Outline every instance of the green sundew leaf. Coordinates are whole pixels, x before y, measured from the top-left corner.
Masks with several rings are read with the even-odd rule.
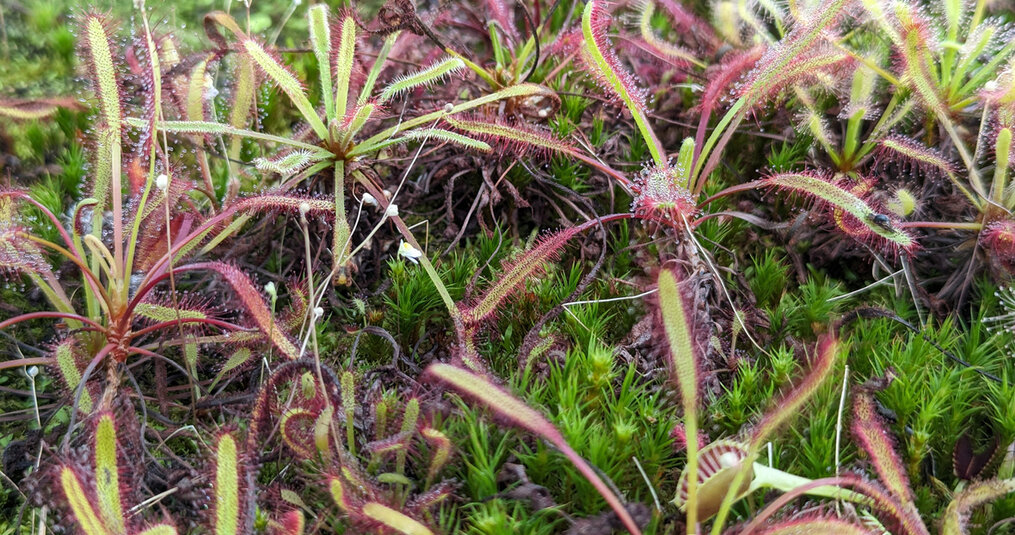
[[[1015,491],[1015,479],[995,480],[974,483],[956,495],[948,506],[943,516],[942,529],[942,535],[963,535],[967,533],[966,526],[972,509],[978,506],[1002,497],[1007,494]]]
[[[312,50],[317,60],[322,94],[322,100],[325,104],[326,116],[330,121],[336,118],[332,89],[334,84],[331,73],[331,58],[332,46],[329,22],[329,10],[327,4],[315,4],[308,9],[307,14],[311,45]]]
[[[469,148],[483,152],[490,152],[493,150],[490,145],[482,141],[454,132],[438,128],[416,129],[404,134],[404,139],[421,140],[431,138],[441,142],[445,142],[454,143]]]
[[[252,352],[249,348],[243,347],[235,351],[227,360],[213,382],[212,387],[219,382],[225,374],[234,369],[249,361],[252,356]]]
[[[450,457],[452,445],[450,439],[443,433],[436,429],[430,427],[426,427],[421,430],[421,434],[435,449],[431,459],[427,474],[427,481],[433,481],[442,468],[445,466]]]
[[[697,416],[698,402],[698,356],[694,341],[693,319],[687,313],[687,305],[680,291],[678,273],[672,269],[662,269],[658,278],[659,308],[668,344],[668,351],[672,368],[679,387],[684,416],[688,461],[686,472],[688,476],[687,505],[688,522],[693,525],[697,522],[698,457],[697,453],[698,443]]]
[[[657,166],[664,166],[666,162],[665,152],[655,133],[651,128],[645,115],[645,104],[643,95],[636,85],[633,76],[622,67],[608,40],[606,24],[606,8],[601,0],[592,0],[587,3],[583,12],[581,26],[584,39],[582,50],[593,73],[603,86],[619,97],[631,113],[642,135]]]
[[[362,508],[362,514],[396,532],[406,535],[432,535],[432,531],[422,524],[408,516],[402,513],[377,502],[367,502]]]
[[[421,125],[431,123],[442,117],[459,113],[497,101],[512,98],[539,95],[552,96],[556,94],[544,87],[537,84],[523,83],[453,106],[449,112],[442,109],[403,122],[395,126],[388,128],[364,141],[357,146],[357,153],[362,154],[374,150],[373,146],[398,134],[415,128]]]
[[[314,435],[315,445],[319,453],[326,458],[330,458],[331,450],[330,446],[331,442],[329,438],[331,429],[331,423],[334,416],[334,407],[329,405],[321,412],[316,421],[314,427]]]
[[[233,87],[233,98],[230,109],[229,118],[229,125],[236,131],[243,131],[253,110],[254,96],[256,81],[253,59],[247,54],[237,54],[237,60],[235,80]],[[242,134],[232,134],[229,150],[229,157],[233,160],[239,160],[242,144]]]
[[[383,90],[379,98],[380,102],[385,102],[399,94],[421,86],[428,86],[449,75],[465,67],[461,59],[448,56],[421,70],[397,78],[387,87]]]
[[[177,535],[178,533],[175,527],[168,525],[159,525],[150,527],[139,533],[136,535]]]
[[[320,139],[328,139],[328,132],[327,128],[306,96],[302,85],[287,67],[277,61],[275,57],[268,53],[260,44],[253,40],[248,39],[243,42],[244,48],[257,65],[263,70],[268,77],[278,84],[279,88],[287,95]]]
[[[91,15],[86,17],[83,39],[86,44],[91,71],[98,99],[104,129],[116,136],[120,136],[122,115],[118,82],[109,39],[102,21],[98,16]]]
[[[399,484],[408,486],[412,484],[412,480],[401,474],[388,472],[377,475],[377,482],[388,484]]]
[[[76,523],[86,535],[111,535],[91,506],[92,498],[86,494],[80,480],[72,468],[64,466],[60,471],[60,479],[63,492],[71,508]]]
[[[801,192],[825,202],[852,215],[874,234],[886,239],[905,250],[913,250],[917,245],[913,237],[901,230],[893,227],[889,228],[873,222],[873,217],[879,213],[862,199],[840,186],[818,177],[802,173],[786,173],[773,176],[757,182],[762,184]]]
[[[486,121],[470,120],[464,120],[449,116],[444,120],[456,128],[475,135],[503,140],[518,146],[523,150],[529,148],[543,149],[566,154],[574,154],[574,148],[564,140],[558,139],[548,132],[533,131],[530,129]]]
[[[239,470],[237,444],[230,434],[225,434],[220,437],[216,449],[216,473],[214,490],[215,496],[215,535],[238,535],[240,513],[239,506]]]
[[[207,319],[209,316],[203,311],[194,309],[190,309],[160,305],[151,303],[141,302],[135,308],[135,313],[143,317],[159,322],[165,322],[174,321],[178,319]]]
[[[295,147],[309,151],[324,157],[331,156],[331,153],[317,146],[282,137],[249,130],[238,129],[231,126],[219,123],[200,121],[163,121],[156,124],[156,129],[174,133],[189,133],[231,135],[272,142]],[[148,127],[148,122],[140,119],[128,118],[127,122],[130,126],[144,129]]]
[[[117,533],[124,533],[126,529],[120,495],[119,482],[119,470],[117,460],[117,442],[114,419],[111,414],[105,413],[100,417],[95,431],[94,454],[96,486],[99,510],[107,527]]]
[[[215,57],[210,54],[197,62],[191,70],[188,86],[187,99],[187,112],[186,119],[189,121],[204,121],[205,117],[204,112],[206,89],[206,82],[208,79],[208,67],[209,61]]]
[[[345,500],[345,494],[344,489],[340,480],[338,477],[331,477],[329,483],[329,491],[335,504],[344,511],[348,511],[348,506]]]
[[[54,351],[57,366],[65,383],[70,391],[75,391],[82,379],[81,372],[78,367],[75,352],[75,345],[73,340],[65,340],[58,345]],[[78,406],[83,413],[90,413],[93,407],[92,400],[86,387],[82,392]]]
[[[348,104],[348,93],[352,70],[355,62],[354,56],[356,40],[356,23],[353,17],[345,16],[340,24],[340,38],[339,49],[335,61],[335,102],[334,106],[336,117],[340,119],[345,116]]]
[[[341,387],[341,398],[346,421],[347,447],[351,454],[355,456],[355,437],[354,432],[355,404],[355,376],[350,370],[342,373],[340,381]]]
[[[292,490],[288,489],[281,489],[280,494],[281,498],[286,502],[297,507],[306,508],[307,506],[298,493]]]
[[[288,177],[311,164],[323,160],[324,156],[320,153],[314,153],[304,150],[297,150],[271,158],[254,158],[254,164],[257,169],[276,173],[284,177]]]
[[[406,404],[400,429],[400,433],[405,436],[409,436],[416,428],[420,412],[420,406],[418,398],[411,398]],[[396,469],[398,473],[404,474],[407,451],[401,448],[396,455]]]

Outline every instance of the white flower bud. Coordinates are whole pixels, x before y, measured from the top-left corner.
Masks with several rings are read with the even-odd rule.
[[[169,178],[166,174],[161,174],[156,177],[155,182],[156,187],[160,190],[164,191],[168,188]]]
[[[310,210],[310,204],[307,202],[302,202],[299,206],[299,212],[301,216],[306,216],[306,215]]]
[[[399,213],[397,205],[391,202],[387,207],[385,211],[385,216],[390,218],[391,217],[398,217]]]
[[[370,206],[375,206],[375,207],[379,205],[377,199],[372,196],[372,195],[368,193],[364,193],[362,198],[363,204]]]

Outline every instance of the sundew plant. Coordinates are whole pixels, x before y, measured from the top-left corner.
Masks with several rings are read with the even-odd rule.
[[[61,1],[0,7],[0,535],[395,534],[1010,534],[1015,508],[1015,189],[1010,178],[1015,157],[1015,10],[989,0],[856,0],[770,2],[741,0],[283,1],[166,3]]]

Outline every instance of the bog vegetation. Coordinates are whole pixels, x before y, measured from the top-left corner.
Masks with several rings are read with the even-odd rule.
[[[709,0],[388,2],[225,2],[212,7],[136,2],[107,4],[11,3],[0,6],[0,273],[0,447],[0,534],[118,535],[382,533],[552,534],[1001,534],[1015,531],[1015,220],[1015,15],[1010,4],[985,0]]]

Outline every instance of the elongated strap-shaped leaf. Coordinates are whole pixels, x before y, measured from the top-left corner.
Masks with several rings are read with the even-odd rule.
[[[327,4],[320,3],[312,6],[308,9],[307,14],[311,46],[312,51],[317,61],[322,95],[322,100],[325,104],[326,117],[330,121],[336,119],[335,109],[332,92],[333,85],[331,63],[332,46],[329,20],[329,12]]]
[[[966,526],[972,509],[978,506],[997,499],[1015,491],[1015,479],[997,480],[998,479],[974,483],[956,495],[948,506],[944,514],[942,525],[942,535],[963,535],[967,533]]]
[[[772,176],[755,183],[800,192],[824,202],[853,216],[868,229],[871,235],[879,236],[897,248],[909,252],[914,250],[918,247],[915,239],[907,233],[890,224],[884,225],[877,222],[878,212],[864,200],[840,185],[807,173],[785,173]]]
[[[345,116],[348,108],[349,86],[355,59],[354,55],[356,42],[356,21],[352,16],[346,15],[342,19],[339,25],[340,35],[339,50],[335,58],[335,102],[334,106],[336,118],[340,120]],[[383,58],[378,60],[383,62]]]
[[[906,504],[911,504],[914,498],[904,466],[896,451],[888,432],[877,414],[873,397],[867,393],[858,393],[854,399],[852,431],[863,449],[869,457],[882,482],[895,497]]]
[[[209,63],[215,56],[210,54],[198,61],[190,71],[190,78],[188,84],[186,114],[187,121],[205,121],[205,108],[206,96],[208,88],[206,82],[210,80],[208,70]]]
[[[367,502],[362,508],[362,514],[366,517],[398,533],[406,535],[432,535],[432,531],[424,525],[410,517],[385,505],[375,502]]]
[[[102,19],[96,15],[89,15],[85,17],[82,39],[86,50],[86,55],[99,104],[100,114],[103,123],[103,127],[118,136],[121,130],[122,113],[120,100],[119,85],[116,74],[110,40]]]
[[[71,392],[75,392],[82,379],[82,369],[79,365],[77,355],[80,350],[74,339],[67,339],[60,342],[56,347],[53,352],[57,366],[62,378]],[[93,407],[93,401],[86,387],[82,392],[78,405],[79,410],[85,413],[90,413]]]
[[[81,108],[80,102],[70,98],[41,98],[39,99],[0,99],[0,116],[16,120],[36,120],[51,116],[62,108],[76,110]]]
[[[100,416],[95,432],[94,451],[95,473],[99,510],[104,520],[105,525],[116,533],[122,533],[126,531],[119,487],[119,469],[117,459],[117,442],[114,417],[109,413],[105,413]]]
[[[163,305],[152,303],[143,302],[138,304],[135,308],[135,313],[141,316],[159,323],[173,321],[179,319],[205,319],[210,317],[206,311],[196,308],[176,307]]]
[[[281,327],[276,321],[260,293],[254,286],[248,277],[235,267],[221,262],[205,262],[178,267],[176,271],[209,270],[219,273],[230,285],[248,313],[258,327],[268,338],[271,343],[286,357],[290,359],[297,359],[299,355],[299,350]]]
[[[85,491],[79,478],[72,468],[64,466],[60,471],[60,481],[63,493],[69,504],[76,523],[85,535],[111,535],[91,505],[92,499]]]
[[[679,387],[684,417],[688,462],[686,470],[688,486],[687,495],[688,525],[696,525],[698,508],[696,503],[698,482],[698,441],[697,418],[699,380],[698,375],[699,358],[695,342],[694,323],[679,287],[680,280],[676,271],[668,267],[660,271],[658,279],[659,309],[666,337],[671,369]]]
[[[572,449],[563,436],[540,412],[532,408],[485,377],[462,368],[442,363],[429,365],[425,374],[438,380],[471,398],[476,399],[498,415],[515,425],[547,440],[565,455],[594,487],[611,507],[626,529],[635,535],[640,535],[641,531],[620,500],[585,460]]]
[[[841,535],[875,535],[877,532],[842,518],[820,515],[779,521],[757,532],[761,535],[828,535],[832,534]]]
[[[476,324],[492,316],[505,299],[523,285],[525,281],[541,271],[545,262],[556,258],[567,241],[583,229],[583,226],[573,226],[541,239],[536,246],[524,254],[517,260],[505,268],[503,272],[497,280],[474,305],[463,309],[463,318],[467,324]]]
[[[565,141],[555,137],[548,131],[542,131],[521,125],[510,125],[490,121],[463,119],[450,116],[444,120],[449,124],[456,128],[486,141],[498,141],[505,145],[510,150],[522,154],[532,149],[565,154],[574,154],[575,150],[573,146]]]
[[[279,425],[279,432],[284,442],[303,459],[312,459],[316,455],[313,443],[307,439],[312,439],[317,416],[307,409],[297,407],[289,409],[282,414]]]
[[[136,535],[177,535],[178,533],[175,527],[168,525],[163,524],[150,527],[139,533]]]
[[[370,147],[371,152],[385,148],[389,146],[416,141],[434,140],[438,142],[451,143],[482,152],[492,152],[493,148],[484,141],[474,139],[456,132],[437,128],[425,128],[406,132],[403,136],[390,139]],[[357,156],[363,153],[355,149],[347,153],[347,157]]]
[[[101,121],[98,128],[96,152],[96,160],[94,164],[91,196],[99,201],[94,210],[93,233],[101,232],[102,220],[108,198],[114,167],[119,165],[119,159],[113,156],[119,153],[119,148],[122,132],[122,111],[119,89],[110,41],[102,19],[95,15],[89,15],[85,17],[82,41],[99,105]]]
[[[323,156],[332,154],[321,147],[282,137],[249,130],[238,129],[228,125],[213,122],[197,121],[161,121],[154,126],[158,129],[173,133],[202,134],[216,134],[233,135],[282,144],[300,148]],[[127,122],[130,126],[138,128],[148,128],[148,122],[135,118],[128,118]]]
[[[215,515],[214,527],[215,535],[240,535],[239,527],[240,522],[239,469],[237,443],[230,434],[224,434],[219,438],[216,448],[216,469],[214,491]]]
[[[369,138],[357,146],[362,147],[361,153],[369,152],[374,144],[390,138],[402,132],[408,131],[421,125],[432,123],[442,117],[456,114],[476,108],[497,101],[511,98],[533,96],[538,95],[555,96],[554,92],[540,85],[528,83],[524,83],[508,87],[490,94],[453,106],[450,111],[442,109],[408,120],[387,129]]]
[[[648,122],[646,115],[645,93],[643,89],[638,87],[633,76],[621,64],[607,38],[609,19],[605,2],[601,0],[590,0],[585,7],[582,18],[582,31],[584,38],[582,49],[583,55],[593,74],[602,86],[620,99],[630,111],[647,145],[656,165],[661,166],[666,164],[665,153],[660,142]]]
[[[137,534],[140,535],[177,535],[178,533],[175,527],[168,525],[163,524],[150,527]]]
[[[254,161],[255,166],[260,170],[274,172],[284,177],[288,177],[314,163],[325,159],[324,155],[320,153],[315,153],[304,150],[296,150],[270,158],[256,158]]]
[[[254,96],[257,83],[253,59],[248,54],[238,54],[236,61],[236,73],[234,77],[233,94],[229,115],[229,125],[238,132],[245,129],[254,109]],[[239,160],[242,145],[242,134],[232,134],[229,150],[229,157],[234,160]]]
[[[835,365],[839,348],[837,339],[830,335],[825,335],[819,339],[816,353],[805,376],[775,403],[757,424],[751,438],[751,447],[754,452],[781,426],[795,416],[799,415],[805,405],[830,375]]]
[[[292,72],[273,55],[268,52],[257,42],[251,39],[246,39],[243,43],[244,48],[253,60],[270,79],[274,81],[293,103],[320,139],[328,139],[328,132],[327,128],[306,96],[304,88]]]
[[[421,70],[398,77],[383,90],[379,98],[380,102],[385,102],[399,94],[423,86],[429,86],[461,69],[465,66],[461,59],[452,57],[446,57]]]

